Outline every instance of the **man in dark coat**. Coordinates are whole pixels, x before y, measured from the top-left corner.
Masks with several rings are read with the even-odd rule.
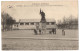
[[[37,34],[37,32],[34,28],[34,32],[36,36]]]
[[[54,28],[54,31],[56,35],[56,28]]]
[[[53,34],[56,34],[56,28],[55,28],[53,29],[52,30]]]
[[[54,33],[54,29],[52,29],[53,35]]]
[[[39,29],[39,33],[41,36],[41,29]]]

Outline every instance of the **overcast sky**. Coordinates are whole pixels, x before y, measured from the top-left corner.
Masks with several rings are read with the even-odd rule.
[[[63,18],[65,15],[65,17],[69,17],[71,15],[75,16],[73,17],[78,17],[78,5],[77,0],[73,1],[75,0],[71,1],[54,1],[48,2],[50,1],[46,2],[48,1],[44,2],[38,2],[40,1],[36,2],[27,2],[29,1],[23,2],[25,1],[21,2],[9,2],[11,1],[7,2],[2,2],[1,4],[2,10],[1,8],[2,13],[3,11],[10,14],[12,17],[18,21],[20,19],[40,19],[41,17],[40,13],[40,9],[41,7],[41,11],[42,9],[45,14],[46,19],[55,19],[56,21]]]

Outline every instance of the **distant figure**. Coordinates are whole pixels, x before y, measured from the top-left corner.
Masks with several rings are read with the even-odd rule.
[[[52,29],[53,35],[54,33],[54,29]]]
[[[50,34],[52,34],[52,31],[49,31]]]
[[[34,28],[34,32],[36,36],[37,34],[37,32]]]
[[[56,28],[55,28],[53,29],[52,30],[53,34],[56,34]]]
[[[65,35],[65,32],[63,28],[62,30],[62,35],[66,36]]]
[[[39,28],[39,33],[41,36],[41,30]]]
[[[56,35],[56,28],[54,28],[54,31]]]

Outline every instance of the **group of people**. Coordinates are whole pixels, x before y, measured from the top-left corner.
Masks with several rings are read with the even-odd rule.
[[[36,36],[38,33],[38,31],[41,36],[41,30],[40,29],[38,30],[34,29],[34,32]]]
[[[37,34],[41,35],[42,34],[42,30],[40,29],[38,30],[34,29],[34,31],[35,35],[39,35]],[[51,29],[53,30],[49,31],[49,34],[56,34],[56,29]],[[65,35],[65,32],[63,28],[62,30],[62,35],[66,36]]]
[[[56,29],[52,29],[53,30],[48,32],[51,34],[56,34]]]
[[[40,29],[38,30],[34,29],[34,31],[35,35],[40,34],[41,35],[42,34],[42,30]],[[52,29],[52,31],[49,31],[49,34],[53,34],[51,33],[56,34],[56,29]]]

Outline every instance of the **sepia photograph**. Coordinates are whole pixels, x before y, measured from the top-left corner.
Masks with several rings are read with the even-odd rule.
[[[1,47],[2,45],[2,50],[78,50],[79,48],[79,35],[78,31],[79,33],[78,26],[78,0],[61,0],[57,1],[56,0],[52,1],[1,1],[1,33],[2,31],[1,36],[2,42]]]

